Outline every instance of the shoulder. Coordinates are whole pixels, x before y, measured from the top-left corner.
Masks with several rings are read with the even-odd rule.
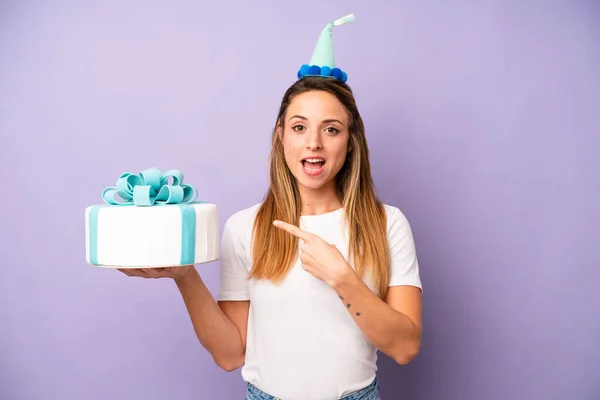
[[[387,204],[383,204],[384,209],[386,213],[387,219],[387,230],[388,236],[403,235],[408,235],[412,236],[410,224],[408,219],[404,212],[398,207]]]
[[[414,286],[422,289],[422,285],[419,273],[419,265],[415,243],[409,222],[405,214],[400,208],[384,204],[387,215],[387,231],[389,248],[391,259],[391,273],[388,286]]]
[[[382,204],[386,213],[388,224],[391,222],[401,222],[408,223],[408,219],[405,214],[399,207],[390,205],[388,204]]]
[[[224,233],[234,236],[244,236],[251,233],[256,215],[262,203],[259,203],[238,211],[233,214],[226,220],[224,229]]]

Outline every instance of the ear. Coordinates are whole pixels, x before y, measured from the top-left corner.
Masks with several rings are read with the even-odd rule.
[[[279,141],[282,145],[283,143],[283,126],[281,125],[277,125],[277,136],[279,137]]]

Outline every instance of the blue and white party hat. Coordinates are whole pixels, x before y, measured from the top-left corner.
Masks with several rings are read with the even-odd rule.
[[[306,76],[314,76],[329,77],[337,79],[343,82],[347,82],[347,74],[335,65],[332,35],[333,27],[354,21],[354,14],[350,14],[327,24],[322,30],[315,47],[309,64],[303,64],[297,74],[299,79]]]

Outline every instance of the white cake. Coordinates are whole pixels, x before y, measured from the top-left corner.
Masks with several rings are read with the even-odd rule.
[[[103,193],[106,204],[89,206],[85,210],[86,252],[86,262],[93,266],[113,268],[145,268],[199,264],[217,260],[219,256],[219,224],[216,204],[188,201],[175,204],[155,203],[155,195],[150,202],[154,204],[140,206],[133,204],[133,200],[128,204],[115,202],[114,198]],[[142,189],[137,189],[136,196],[144,190],[148,191],[148,186],[137,183]],[[133,199],[134,185],[130,185]],[[160,190],[150,191],[156,195]],[[154,189],[163,189],[164,184]],[[108,188],[104,191],[115,190],[115,188]],[[145,170],[148,174],[154,170]],[[133,181],[129,173],[129,182]]]

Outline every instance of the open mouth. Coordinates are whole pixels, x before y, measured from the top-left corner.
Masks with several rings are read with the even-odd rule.
[[[315,175],[320,173],[323,169],[325,163],[325,159],[318,157],[311,158],[305,158],[301,160],[303,167],[304,171],[310,175]]]

